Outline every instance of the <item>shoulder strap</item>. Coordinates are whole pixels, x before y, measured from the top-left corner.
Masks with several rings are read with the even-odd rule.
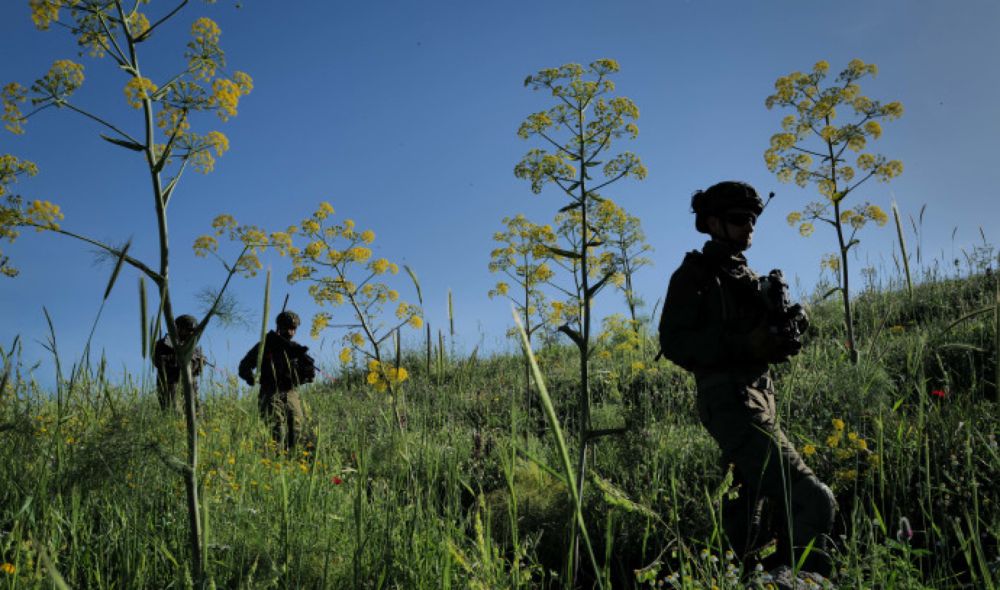
[[[688,264],[691,268],[695,270],[698,283],[702,286],[707,286],[713,283],[719,284],[720,280],[718,274],[710,263],[703,252],[696,250],[692,250],[685,255],[684,264]]]

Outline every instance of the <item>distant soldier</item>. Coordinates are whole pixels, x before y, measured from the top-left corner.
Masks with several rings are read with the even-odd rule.
[[[801,570],[829,577],[832,566],[826,549],[837,506],[832,492],[812,472],[776,423],[776,404],[768,364],[785,361],[799,352],[801,332],[807,324],[801,306],[788,306],[787,289],[779,270],[761,278],[748,268],[743,252],[750,247],[756,220],[765,206],[752,186],[741,182],[725,181],[692,195],[697,230],[712,236],[701,251],[689,252],[671,278],[658,329],[662,355],[694,374],[698,390],[697,405],[700,420],[721,449],[724,463],[733,466],[735,483],[739,485],[738,499],[724,501],[721,518],[732,549],[749,566],[757,550],[776,536],[779,545],[767,565],[780,588],[791,587],[791,569],[812,541],[813,545]],[[765,499],[771,513],[791,520],[770,530],[759,530]],[[774,294],[785,303],[774,304]]]
[[[172,409],[178,412],[183,413],[183,394],[179,392],[181,379],[180,374],[180,368],[176,356],[176,348],[171,341],[168,334],[155,343],[153,355],[153,362],[157,372],[157,393],[161,409]],[[181,315],[175,319],[179,345],[183,345],[194,333],[198,320],[192,315]],[[200,347],[195,347],[190,363],[196,402],[198,389],[198,378],[206,361],[205,357]]]
[[[304,415],[299,395],[296,389],[299,385],[313,381],[316,371],[314,361],[307,353],[308,347],[292,341],[301,320],[295,312],[283,311],[276,318],[277,331],[269,331],[266,335],[260,373],[259,408],[262,418],[271,423],[273,439],[283,448],[291,451],[299,442],[303,433]],[[259,342],[247,352],[239,365],[238,375],[251,386],[255,384],[254,375],[258,360]]]

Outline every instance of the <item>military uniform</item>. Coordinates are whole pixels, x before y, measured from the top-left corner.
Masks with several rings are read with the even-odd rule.
[[[761,337],[767,309],[757,290],[758,277],[748,267],[744,255],[723,241],[710,240],[701,251],[690,252],[670,280],[659,328],[661,349],[665,357],[694,374],[698,389],[697,406],[700,420],[721,449],[724,463],[733,466],[735,481],[740,484],[739,498],[725,501],[722,517],[724,528],[735,551],[746,561],[758,546],[756,536],[763,499],[767,499],[774,514],[791,516],[791,527],[778,525],[778,559],[792,560],[791,543],[797,553],[815,538],[813,549],[804,568],[828,576],[831,566],[823,550],[832,526],[837,503],[829,489],[817,479],[777,424],[774,389],[767,365],[781,359],[762,357]]]
[[[183,412],[183,395],[179,392],[181,379],[180,374],[180,367],[177,362],[176,353],[169,336],[164,336],[155,343],[153,355],[153,362],[157,372],[157,391],[158,399],[161,409],[173,409],[178,412]],[[195,398],[197,403],[198,395],[198,379],[206,360],[201,348],[196,346],[190,362]]]
[[[313,381],[316,371],[314,361],[307,353],[308,347],[283,337],[274,331],[269,331],[265,337],[263,359],[261,367],[258,403],[262,418],[271,423],[272,436],[277,443],[290,450],[297,445],[303,434],[304,415],[300,398],[296,386]],[[260,343],[256,343],[247,353],[239,365],[239,376],[250,385],[254,385],[254,376]]]

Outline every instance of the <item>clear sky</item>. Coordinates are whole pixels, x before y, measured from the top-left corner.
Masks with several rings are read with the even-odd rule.
[[[179,311],[196,310],[195,293],[222,280],[219,264],[194,257],[190,245],[219,212],[275,230],[298,222],[323,201],[377,234],[376,254],[413,267],[422,282],[428,319],[436,330],[447,322],[447,290],[454,292],[458,350],[507,348],[503,334],[510,321],[509,305],[486,297],[496,278],[486,270],[493,237],[503,217],[523,213],[536,222],[548,222],[564,201],[554,189],[535,196],[512,168],[532,145],[514,133],[525,115],[551,106],[550,96],[523,88],[523,79],[538,69],[608,57],[620,62],[617,90],[640,108],[639,139],[619,145],[638,153],[650,171],[646,180],[617,182],[606,194],[642,220],[656,264],[637,275],[637,291],[652,307],[686,251],[702,245],[688,208],[691,192],[723,179],[740,179],[778,195],[760,222],[749,262],[759,270],[782,267],[803,292],[810,292],[820,276],[819,258],[836,247],[828,227],[804,239],[783,218],[815,196],[813,191],[779,183],[766,169],[762,156],[784,113],[763,107],[776,78],[826,59],[836,73],[854,57],[879,65],[879,76],[862,81],[862,92],[881,101],[901,100],[906,114],[887,124],[874,149],[904,163],[905,173],[888,185],[870,181],[850,199],[869,200],[887,210],[893,193],[906,217],[926,208],[919,241],[925,263],[948,264],[986,239],[995,244],[1000,236],[996,138],[1000,136],[999,4],[992,0],[774,1],[716,0],[531,1],[477,2],[454,0],[344,2],[244,0],[241,10],[222,0],[213,6],[193,1],[179,19],[145,45],[147,70],[165,78],[178,68],[191,21],[204,14],[219,22],[230,69],[250,72],[256,87],[241,103],[238,117],[217,126],[232,144],[211,175],[187,174],[170,206],[174,293]],[[99,139],[97,126],[72,113],[50,109],[28,122],[26,135],[0,134],[0,151],[36,161],[41,174],[14,186],[26,199],[46,198],[63,206],[65,228],[116,243],[134,237],[133,255],[155,262],[155,223],[147,175],[140,159]],[[16,279],[0,279],[0,342],[6,347],[20,333],[28,363],[46,359],[44,305],[52,316],[65,363],[80,355],[112,269],[95,263],[90,248],[62,236],[29,232],[3,249],[22,271]],[[121,91],[126,79],[111,61],[80,57],[71,37],[56,28],[44,33],[33,29],[26,1],[5,0],[0,6],[0,82],[30,83],[61,57],[84,62],[87,78],[75,101],[133,130],[138,124]],[[140,368],[137,274],[127,270],[112,293],[93,341],[115,367]],[[202,345],[220,370],[231,369],[255,339],[255,328],[210,326]],[[893,228],[865,228],[853,267],[876,266],[885,277],[892,273]],[[308,320],[314,309],[303,286],[284,283],[289,261],[272,256],[275,301],[290,293],[290,306]],[[258,327],[264,274],[237,282],[234,292]],[[329,331],[323,341],[307,342],[327,366],[333,366],[339,333]],[[604,291],[599,315],[625,309],[618,294]],[[405,298],[416,299],[402,272],[397,283]],[[148,13],[158,15],[174,4],[152,0]],[[51,363],[38,367],[39,381],[51,383]],[[918,240],[909,228],[911,250]]]

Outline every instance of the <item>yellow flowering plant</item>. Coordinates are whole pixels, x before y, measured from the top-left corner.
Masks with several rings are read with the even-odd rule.
[[[388,360],[384,344],[394,334],[404,327],[419,329],[424,325],[420,307],[400,300],[399,292],[384,281],[385,277],[399,274],[399,265],[384,258],[375,257],[370,247],[376,238],[372,230],[359,231],[350,218],[338,223],[330,222],[335,209],[324,201],[314,213],[296,228],[289,228],[287,233],[304,243],[303,247],[290,249],[293,268],[287,279],[291,283],[308,282],[308,293],[320,307],[347,307],[350,311],[350,319],[335,326],[345,330],[339,358],[346,365],[353,363],[358,354],[367,360],[367,382],[377,391],[388,391],[395,399],[399,384],[408,379],[408,372],[400,366],[398,356],[392,363]],[[314,338],[332,325],[333,312],[324,310],[313,315],[311,333]]]
[[[881,462],[880,455],[871,449],[867,440],[855,431],[848,429],[843,419],[833,418],[830,422],[830,429],[821,444],[817,442],[808,442],[801,447],[800,451],[816,468],[830,473],[831,488],[837,493],[858,485],[878,470]]]
[[[822,198],[787,216],[788,224],[798,226],[800,235],[808,236],[813,233],[815,222],[823,222],[834,228],[839,246],[839,290],[842,296],[848,345],[852,360],[857,361],[849,288],[848,251],[859,242],[856,233],[871,220],[881,227],[887,222],[887,215],[878,206],[867,202],[846,210],[843,204],[846,197],[872,177],[886,183],[903,172],[902,162],[868,151],[869,143],[883,135],[882,123],[902,116],[903,108],[899,102],[881,102],[862,95],[859,80],[877,74],[877,66],[854,58],[834,81],[826,83],[830,65],[825,61],[817,62],[810,73],[795,72],[777,79],[774,93],[766,98],[765,105],[768,109],[778,107],[793,111],[782,119],[780,132],[773,134],[764,155],[765,165],[783,182],[793,181],[800,186],[815,185]]]
[[[551,254],[549,248],[555,245],[556,237],[551,225],[539,225],[530,221],[522,213],[512,217],[505,217],[502,222],[506,228],[493,234],[498,246],[490,252],[489,272],[505,275],[488,293],[490,298],[502,297],[510,300],[521,317],[529,341],[534,333],[545,325],[544,311],[546,307],[546,296],[540,288],[554,276],[550,264]]]
[[[600,190],[625,178],[644,179],[648,171],[637,155],[629,151],[614,153],[613,147],[619,140],[634,139],[638,134],[639,109],[629,98],[614,95],[616,85],[610,78],[619,71],[619,64],[611,59],[599,59],[586,66],[572,63],[555,68],[543,69],[525,79],[524,85],[536,91],[544,91],[551,95],[553,106],[527,116],[516,131],[521,138],[538,142],[541,146],[530,149],[515,166],[514,175],[530,182],[532,193],[539,194],[546,185],[556,188],[569,201],[560,208],[577,227],[572,249],[550,248],[556,260],[568,261],[573,268],[571,289],[562,289],[571,295],[569,304],[579,309],[579,323],[562,323],[558,329],[572,340],[579,350],[580,380],[579,401],[578,496],[582,497],[588,444],[593,436],[591,429],[588,364],[591,356],[591,301],[615,273],[607,270],[602,276],[592,277],[594,253],[603,240],[593,227],[598,220],[593,209],[601,203]],[[578,532],[574,529],[572,536],[575,545]]]
[[[647,242],[638,217],[630,214],[610,199],[606,198],[597,207],[597,226],[603,229],[605,240],[606,268],[613,270],[612,283],[623,292],[630,315],[630,325],[638,337],[641,325],[637,317],[637,310],[644,302],[635,292],[633,286],[634,275],[641,268],[652,264],[652,260],[646,256],[654,250]]]
[[[3,126],[12,133],[24,133],[27,120],[53,107],[83,116],[101,128],[100,138],[132,154],[141,154],[149,172],[151,205],[159,256],[148,265],[130,253],[130,242],[115,247],[61,227],[63,215],[58,205],[44,199],[29,200],[11,194],[9,188],[19,177],[36,175],[37,166],[12,154],[0,154],[0,239],[13,240],[22,226],[72,237],[99,249],[116,263],[104,296],[108,297],[122,267],[127,264],[156,285],[160,309],[153,323],[158,327],[163,319],[170,338],[179,343],[170,286],[170,246],[166,213],[187,167],[203,173],[212,172],[217,158],[230,149],[227,137],[217,130],[194,132],[196,113],[215,113],[223,122],[236,114],[239,100],[253,89],[251,77],[238,71],[227,74],[225,55],[219,44],[221,30],[208,17],[197,18],[189,32],[191,39],[185,46],[182,60],[171,75],[154,76],[139,63],[169,63],[162,59],[146,60],[147,41],[156,31],[191,11],[187,1],[171,6],[152,5],[146,0],[28,0],[32,22],[38,30],[67,30],[92,58],[111,62],[112,70],[123,77],[121,103],[103,103],[91,110],[81,107],[75,98],[86,80],[84,65],[69,59],[56,59],[45,73],[27,88],[16,82],[3,84],[1,93]],[[233,264],[227,264],[228,275],[192,334],[176,351],[184,400],[187,454],[180,472],[184,478],[189,530],[190,574],[195,586],[211,586],[203,567],[207,563],[199,486],[198,431],[190,359],[207,323],[220,312],[226,287],[236,273],[253,274],[259,266],[258,254],[273,242],[262,229],[238,225],[228,215],[216,219],[215,232],[196,240],[196,253],[217,255],[218,236],[228,232],[239,239],[244,249]],[[12,277],[17,271],[0,251],[0,272]],[[134,119],[133,127],[115,121],[117,117]],[[148,335],[143,298],[143,335]],[[28,103],[31,108],[27,113],[21,109]]]

